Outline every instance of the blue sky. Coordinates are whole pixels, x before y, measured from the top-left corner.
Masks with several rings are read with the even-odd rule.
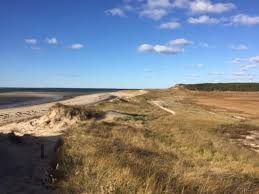
[[[229,0],[93,0],[0,0],[0,22],[1,26],[0,35],[0,87],[73,87],[96,88],[166,88],[178,83],[221,82],[259,82],[259,1]]]

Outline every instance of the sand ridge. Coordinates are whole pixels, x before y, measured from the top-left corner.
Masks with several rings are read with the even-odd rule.
[[[3,126],[0,126],[0,152],[1,156],[0,165],[5,168],[0,168],[0,193],[19,193],[23,194],[32,193],[38,193],[42,194],[55,192],[49,183],[49,165],[55,155],[55,149],[57,144],[62,136],[62,133],[69,127],[77,122],[79,118],[75,116],[71,117],[65,114],[62,106],[58,105],[54,106],[56,102],[50,103],[25,107],[6,109],[0,110],[0,115],[9,115],[6,117],[1,117],[0,122]],[[103,93],[79,96],[68,100],[58,102],[67,105],[89,105],[118,98],[129,98],[146,93],[146,91],[143,91],[124,91],[108,93]],[[44,145],[44,159],[41,159],[41,145]],[[108,120],[118,116],[117,114],[109,114]],[[12,123],[7,124],[7,120]],[[20,121],[23,119],[27,119],[24,121]],[[37,116],[40,118],[33,118]]]

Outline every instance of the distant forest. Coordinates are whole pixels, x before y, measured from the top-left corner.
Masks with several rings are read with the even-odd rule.
[[[200,84],[180,84],[177,86],[182,86],[186,88],[191,90],[206,91],[242,91],[246,92],[251,91],[259,91],[259,83],[204,83]]]

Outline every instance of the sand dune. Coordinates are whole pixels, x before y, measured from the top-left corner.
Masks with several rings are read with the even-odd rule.
[[[54,106],[56,102],[54,103],[50,103],[25,107],[6,109],[0,110],[0,122],[3,126],[0,126],[0,156],[1,154],[0,169],[0,193],[38,193],[42,194],[49,193],[53,191],[49,182],[48,171],[50,162],[53,161],[56,146],[60,139],[62,134],[68,127],[72,125],[80,119],[77,114],[72,116],[66,113],[64,106]],[[147,91],[129,91],[105,93],[79,96],[71,99],[58,102],[66,105],[88,105],[115,98],[128,98],[143,94]],[[41,146],[44,145],[44,153],[45,157],[41,159]],[[25,119],[25,121],[20,121]]]
[[[25,120],[31,119],[32,118],[41,116],[48,111],[50,107],[57,103],[57,102],[50,102],[52,103],[48,103],[42,104],[29,106],[27,107],[20,107],[5,109],[0,109],[0,126],[10,123]],[[119,97],[123,98],[134,97],[134,96],[143,94],[147,91],[141,90],[135,90],[133,91],[123,91],[107,93],[102,93],[86,95],[78,96],[71,99],[60,101],[59,102],[60,103],[67,105],[87,105],[103,101],[113,97]]]

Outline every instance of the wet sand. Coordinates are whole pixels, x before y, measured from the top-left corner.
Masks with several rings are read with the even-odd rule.
[[[0,109],[4,109],[17,107],[21,107],[34,105],[46,103],[51,102],[58,101],[75,97],[81,95],[87,95],[84,93],[76,93],[58,92],[10,92],[6,93],[0,93]]]

